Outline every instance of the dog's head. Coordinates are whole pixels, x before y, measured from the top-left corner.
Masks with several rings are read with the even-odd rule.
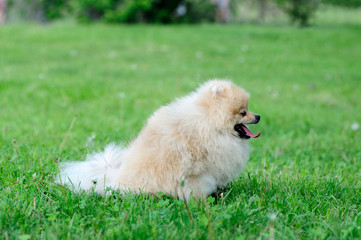
[[[229,81],[219,80],[215,80],[208,82],[200,88],[201,94],[201,98],[200,103],[208,110],[209,118],[215,125],[218,128],[245,139],[258,137],[260,133],[256,135],[251,132],[246,126],[246,124],[257,124],[260,120],[260,115],[250,112],[248,108],[249,98],[249,94],[243,89],[236,86]]]

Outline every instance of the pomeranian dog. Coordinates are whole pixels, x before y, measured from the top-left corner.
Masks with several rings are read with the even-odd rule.
[[[260,116],[248,111],[249,94],[229,81],[223,80],[211,80],[202,85],[194,92],[169,104],[155,111],[137,137],[126,149],[112,144],[106,147],[103,152],[93,154],[88,156],[86,161],[78,162],[62,163],[59,181],[63,184],[71,185],[76,190],[93,190],[103,195],[108,189],[139,193],[139,192],[156,193],[160,192],[187,200],[191,197],[202,198],[225,186],[233,179],[239,175],[249,158],[249,138],[255,138],[259,136],[252,133],[245,125],[259,123]]]

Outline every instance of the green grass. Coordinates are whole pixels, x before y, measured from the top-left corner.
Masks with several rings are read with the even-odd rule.
[[[351,130],[352,123],[361,124],[361,66],[360,27],[351,25],[329,26],[300,29],[289,27],[235,26],[120,26],[55,24],[46,26],[24,25],[1,26],[0,32],[0,238],[8,239],[135,239],[139,238],[170,239],[361,239],[361,129]],[[195,89],[198,85],[210,78],[229,78],[251,92],[250,109],[262,116],[262,121],[251,129],[263,131],[260,138],[251,140],[252,150],[250,161],[243,173],[216,197],[211,197],[205,202],[188,202],[191,218],[183,201],[164,197],[127,195],[107,198],[91,194],[75,194],[54,184],[53,180],[57,173],[56,161],[83,160],[87,153],[100,150],[110,142],[122,142],[126,144],[137,135],[149,115],[160,106]],[[65,135],[74,118],[75,123],[66,139]],[[93,134],[93,146],[86,143]]]

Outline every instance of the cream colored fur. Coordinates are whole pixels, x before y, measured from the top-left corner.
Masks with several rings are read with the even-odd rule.
[[[192,196],[199,197],[204,197],[214,192],[217,188],[225,186],[241,172],[249,158],[249,149],[248,140],[239,138],[234,129],[234,125],[240,123],[246,124],[254,120],[254,114],[248,111],[248,103],[249,96],[244,90],[225,80],[212,80],[202,85],[194,92],[169,104],[158,109],[148,120],[145,126],[134,141],[126,148],[110,145],[102,152],[88,156],[86,161],[65,163],[61,167],[61,182],[72,186],[77,190],[92,190],[104,195],[106,187],[120,191],[145,192],[155,193],[161,192],[181,198],[187,199]],[[244,110],[248,112],[246,117],[240,116],[240,112]]]

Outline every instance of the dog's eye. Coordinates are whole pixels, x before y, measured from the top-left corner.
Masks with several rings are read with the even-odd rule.
[[[245,117],[246,115],[246,111],[243,111],[240,113],[242,117]]]

